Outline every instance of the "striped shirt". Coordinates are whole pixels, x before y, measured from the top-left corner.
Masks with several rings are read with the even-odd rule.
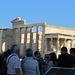
[[[7,66],[7,74],[16,74],[15,69],[16,68],[20,68],[20,75],[22,75],[21,63],[19,58],[17,54],[13,53],[12,54],[8,56],[6,63],[8,63]]]

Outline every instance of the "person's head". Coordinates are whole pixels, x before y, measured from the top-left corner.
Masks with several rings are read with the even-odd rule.
[[[53,51],[51,54],[50,52],[51,59],[54,63],[55,62],[57,58],[55,53]]]
[[[10,47],[11,53],[14,53],[19,54],[19,46],[18,48],[17,44],[15,44]]]
[[[51,58],[50,54],[45,54],[45,58],[44,59],[48,62],[49,62]]]
[[[29,57],[33,57],[33,50],[29,48],[26,50],[26,56]]]
[[[36,51],[34,54],[34,56],[38,58],[42,56],[41,55],[39,51]]]
[[[63,54],[67,53],[67,47],[62,47],[61,50],[61,54]]]
[[[73,55],[75,54],[75,48],[71,48],[70,50],[70,54]]]

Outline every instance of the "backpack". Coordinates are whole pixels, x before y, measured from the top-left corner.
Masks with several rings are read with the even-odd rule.
[[[12,55],[8,60],[8,62],[6,64],[6,57],[3,58],[0,68],[0,75],[7,75],[7,65],[8,64],[11,57],[16,55]]]
[[[7,75],[7,67],[6,62],[6,58],[3,58],[1,63],[0,70],[0,75]]]

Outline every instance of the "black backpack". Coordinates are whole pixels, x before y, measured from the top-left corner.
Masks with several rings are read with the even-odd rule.
[[[16,55],[12,55],[8,60],[8,62],[6,64],[6,57],[3,58],[0,68],[0,75],[7,75],[7,65],[8,64],[11,57]]]
[[[6,58],[4,58],[1,60],[0,71],[0,75],[7,75],[7,67],[6,62]]]

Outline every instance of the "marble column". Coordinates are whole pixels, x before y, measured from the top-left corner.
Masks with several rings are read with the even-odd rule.
[[[21,38],[21,30],[22,29],[18,28],[18,39],[17,37],[18,41],[18,46],[20,50]]]
[[[47,46],[48,48],[47,42],[47,38],[46,38],[45,42],[46,48],[45,46],[45,51],[47,51]]]
[[[36,36],[36,50],[38,50],[38,46],[39,34],[38,35],[39,30],[39,26],[35,26],[37,27]]]
[[[24,52],[26,50],[27,38],[27,27],[25,27],[24,36]]]
[[[42,32],[42,45],[41,50],[44,54],[45,50],[45,26],[42,26],[43,31]]]
[[[47,39],[47,51],[49,51],[50,50],[49,39]]]
[[[32,27],[30,27],[30,48],[32,49],[33,37],[32,31]]]
[[[73,46],[73,39],[71,39],[71,44],[70,48],[74,47]]]
[[[0,48],[0,53],[2,53],[2,43],[1,41]]]
[[[64,39],[64,45],[62,45],[66,47],[66,39]]]
[[[59,48],[59,38],[57,38],[56,47],[56,53],[58,56],[59,51],[60,53]]]
[[[51,37],[50,44],[50,51],[52,51],[53,41],[53,39]]]
[[[15,38],[16,33],[15,35],[16,31],[15,30],[17,29],[13,29],[13,45],[15,42],[15,40],[16,36]]]

